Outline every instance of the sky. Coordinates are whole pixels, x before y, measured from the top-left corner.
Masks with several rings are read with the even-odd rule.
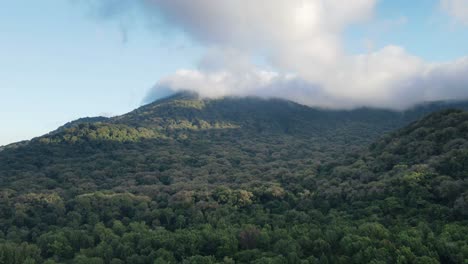
[[[44,0],[40,1],[20,0],[2,0],[0,4],[0,118],[2,125],[0,132],[0,146],[42,135],[71,120],[89,116],[112,116],[125,113],[171,92],[190,90],[209,98],[252,95],[266,97],[280,97],[311,106],[346,109],[364,106],[403,109],[424,101],[468,98],[468,0],[235,0]]]

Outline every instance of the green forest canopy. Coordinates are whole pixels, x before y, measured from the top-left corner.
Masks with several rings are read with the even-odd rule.
[[[442,106],[419,107],[403,113],[370,109],[347,111],[317,110],[281,100],[240,99],[200,100],[181,95],[148,105],[120,117],[71,123],[47,135],[0,151],[0,263],[467,263],[468,252],[468,112],[460,110],[443,110],[411,122]],[[389,134],[385,133],[405,125],[410,125]]]

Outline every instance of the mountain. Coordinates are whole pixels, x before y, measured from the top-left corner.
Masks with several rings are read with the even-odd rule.
[[[468,257],[468,180],[468,120],[468,102],[434,103],[421,105],[403,112],[365,108],[348,111],[317,109],[278,99],[241,98],[199,99],[196,95],[183,93],[151,103],[122,116],[80,120],[68,124],[51,133],[0,151],[0,263],[327,263],[463,263]]]
[[[78,193],[118,187],[124,185],[131,189],[139,190],[144,178],[150,178],[149,182],[158,182],[161,177],[172,179],[174,188],[183,188],[187,183],[191,183],[188,187],[224,184],[239,186],[252,184],[252,179],[264,183],[274,179],[278,169],[288,167],[288,174],[301,174],[311,170],[318,170],[327,165],[337,164],[356,154],[385,133],[401,127],[431,111],[453,106],[468,109],[468,103],[444,104],[440,103],[428,104],[403,112],[365,108],[348,111],[317,109],[278,99],[241,98],[207,99],[203,100],[192,94],[181,93],[144,106],[127,114],[111,118],[87,118],[68,123],[55,131],[7,151],[0,152],[0,173],[4,175],[0,184],[21,192],[24,181],[28,181],[32,189],[54,188],[59,187],[66,193],[80,186]],[[36,176],[21,179],[19,187],[15,187],[17,180],[15,176],[19,172]],[[252,172],[250,168],[260,166],[265,168]],[[65,169],[68,176],[52,176],[61,174]]]

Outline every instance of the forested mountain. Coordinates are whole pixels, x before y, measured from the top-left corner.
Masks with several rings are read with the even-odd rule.
[[[176,94],[117,117],[78,120],[42,137],[0,149],[0,263],[467,263],[468,254],[468,112],[461,110],[441,110],[448,108],[468,109],[468,103],[438,103],[422,105],[404,112],[362,108],[348,111],[316,109],[277,99],[233,98],[202,100],[191,94]]]

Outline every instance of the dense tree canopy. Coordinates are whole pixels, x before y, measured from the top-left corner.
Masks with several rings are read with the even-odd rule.
[[[128,114],[113,118],[85,119],[70,123],[49,134],[31,141],[5,147],[0,153],[0,263],[307,263],[466,263],[468,257],[468,113],[461,110],[443,110],[409,124],[426,113],[446,106],[442,105],[424,106],[401,113],[369,109],[346,111],[318,110],[279,100],[242,99],[198,100],[184,94],[147,105]],[[408,124],[410,125],[389,134],[385,133]]]

